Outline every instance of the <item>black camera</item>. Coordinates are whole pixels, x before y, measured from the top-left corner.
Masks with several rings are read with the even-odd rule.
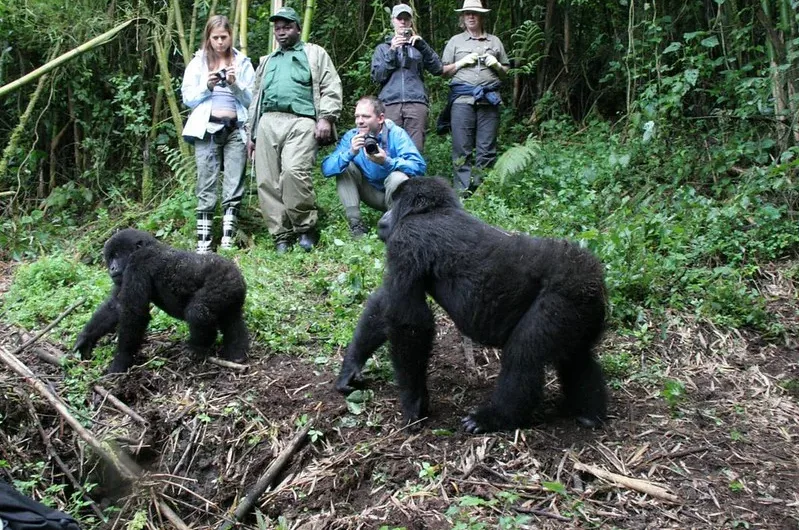
[[[410,28],[406,28],[402,30],[402,36],[407,39],[409,39],[412,35],[413,37],[413,30]]]
[[[218,81],[217,85],[222,88],[228,87],[227,86],[227,80],[226,82],[227,73],[225,68],[221,69],[216,74]]]
[[[367,154],[374,155],[378,153],[379,151],[378,137],[374,133],[370,132],[365,135],[364,140],[364,148]]]
[[[478,57],[478,65],[482,67],[483,66],[485,66],[486,59],[486,55],[482,55]]]

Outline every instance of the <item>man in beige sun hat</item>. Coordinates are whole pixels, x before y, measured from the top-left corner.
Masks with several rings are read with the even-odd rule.
[[[500,88],[502,79],[506,77],[509,66],[509,59],[499,38],[485,31],[484,17],[490,10],[483,7],[480,0],[464,0],[462,8],[454,10],[460,14],[460,26],[464,31],[449,40],[442,55],[443,76],[451,78],[449,104],[439,119],[438,132],[446,132],[451,122],[452,142],[452,157],[454,168],[454,188],[464,193],[474,191],[481,183],[481,170],[493,166],[497,156],[497,134],[499,122]]]

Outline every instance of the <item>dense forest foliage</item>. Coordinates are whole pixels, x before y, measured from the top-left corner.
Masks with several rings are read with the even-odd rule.
[[[762,282],[772,274],[794,286],[799,276],[799,187],[799,0],[487,0],[489,30],[501,38],[512,60],[512,72],[502,89],[499,161],[477,193],[464,202],[468,211],[507,230],[579,240],[606,263],[613,337],[601,360],[614,388],[662,400],[664,417],[689,417],[688,409],[707,410],[700,397],[686,401],[690,369],[656,345],[680,326],[707,325],[716,333],[744,330],[774,349],[794,352],[799,329],[794,289],[792,303],[777,308]],[[50,334],[66,351],[93,308],[102,301],[110,285],[97,250],[114,229],[133,225],[183,249],[193,247],[195,163],[180,133],[188,111],[180,102],[180,81],[186,63],[200,45],[202,29],[210,13],[228,14],[239,33],[235,38],[255,62],[270,50],[269,0],[111,0],[3,0],[0,9],[0,265],[14,262],[15,275],[0,305],[0,321],[27,329],[43,328],[81,296],[87,301]],[[333,183],[315,174],[323,242],[314,252],[276,257],[251,188],[242,215],[242,249],[232,253],[248,281],[247,320],[254,344],[268,352],[304,356],[322,372],[336,370],[337,354],[347,343],[367,295],[380,283],[384,248],[375,235],[352,244]],[[284,2],[301,13],[313,7],[309,40],[327,49],[343,81],[345,104],[339,132],[352,126],[354,101],[378,90],[368,75],[374,46],[390,31],[391,0]],[[415,8],[417,30],[440,54],[447,40],[459,31],[455,0],[406,0]],[[114,349],[107,343],[93,362],[70,359],[63,394],[68,405],[88,415],[91,405],[85,397]],[[451,176],[451,139],[430,132],[425,150],[429,174]],[[444,516],[450,525],[469,520],[472,509],[508,515],[507,505],[474,503]],[[444,107],[448,94],[446,80],[427,76],[433,121]],[[799,379],[795,361],[790,367],[775,368],[774,381],[795,395]],[[149,329],[182,338],[187,330],[157,311]],[[96,525],[83,503],[58,491],[51,497]],[[16,479],[26,476],[34,464],[14,465],[0,461]],[[420,481],[430,486],[436,477],[429,464],[419,472]],[[28,491],[45,491],[49,479],[34,476]],[[228,409],[210,417],[223,423],[233,417]],[[653,527],[674,524],[669,518],[646,521]],[[716,520],[706,528],[738,526]],[[357,418],[366,429],[381,422]]]
[[[665,2],[494,0],[488,27],[504,41],[515,64],[513,82],[507,83],[504,146],[546,136],[556,124],[608,123],[624,136],[654,139],[646,150],[677,146],[681,137],[705,149],[703,158],[686,162],[680,175],[668,176],[711,184],[744,178],[755,168],[776,167],[784,175],[794,161],[797,140],[797,40],[796,3],[790,0]],[[129,201],[155,205],[190,177],[178,154],[183,150],[178,133],[186,113],[176,92],[186,61],[198,47],[204,21],[212,10],[240,20],[240,3],[195,0],[161,2],[8,0],[0,6],[0,85],[5,85],[119,25],[129,21],[118,33],[44,75],[18,87],[4,87],[1,97],[0,144],[4,146],[0,172],[4,216],[2,248],[18,252],[23,241],[45,244],[51,227],[84,223],[81,213],[101,204],[114,209]],[[374,45],[391,28],[387,2],[370,1],[339,2],[318,0],[310,38],[328,49],[343,78],[348,106],[361,95],[376,92],[367,74]],[[419,31],[438,51],[458,29],[453,1],[416,1]],[[247,53],[255,59],[269,51],[269,2],[254,1],[248,5]],[[446,94],[442,79],[430,79],[434,112],[441,107]],[[26,222],[38,227],[32,241]],[[287,2],[302,11],[302,2]],[[443,174],[447,167],[433,166]]]

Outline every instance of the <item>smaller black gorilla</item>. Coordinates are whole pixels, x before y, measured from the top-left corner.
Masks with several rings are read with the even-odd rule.
[[[603,373],[593,351],[604,329],[606,301],[603,266],[592,253],[568,241],[509,234],[483,222],[464,211],[452,189],[440,179],[418,178],[403,182],[394,193],[392,207],[378,223],[378,235],[387,245],[387,263],[382,286],[368,300],[348,349],[336,384],[337,391],[348,393],[361,384],[361,368],[374,351],[388,339],[405,419],[411,423],[425,416],[428,407],[427,370],[434,334],[434,316],[425,300],[428,293],[447,312],[461,333],[489,346],[502,347],[501,370],[491,398],[462,421],[466,430],[473,433],[528,427],[541,400],[546,363],[553,363],[560,379],[568,412],[586,426],[595,427],[606,419],[607,395]]]
[[[100,338],[116,329],[118,333],[117,351],[108,373],[124,372],[132,366],[142,343],[150,317],[150,303],[154,304],[173,317],[188,322],[190,331],[189,346],[196,355],[208,355],[219,330],[223,335],[222,358],[236,362],[246,361],[249,343],[248,332],[243,317],[243,307],[246,295],[246,284],[235,263],[214,254],[200,255],[175,249],[160,243],[148,233],[133,229],[124,229],[109,238],[105,244],[103,254],[114,285],[111,295],[96,311],[78,336],[74,349],[85,356],[91,352]]]

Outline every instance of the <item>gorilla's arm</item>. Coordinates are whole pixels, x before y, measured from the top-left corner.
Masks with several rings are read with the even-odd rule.
[[[343,394],[347,394],[362,386],[361,370],[366,362],[377,349],[384,344],[387,339],[387,328],[385,318],[385,302],[387,295],[385,289],[381,288],[370,296],[365,308],[360,317],[352,340],[347,349],[340,372],[335,384],[336,390]]]
[[[386,321],[391,349],[391,357],[394,368],[396,380],[401,392],[400,398],[404,416],[409,424],[426,416],[429,402],[428,390],[426,385],[427,369],[433,343],[435,322],[433,314],[426,301],[426,294],[422,277],[414,280],[410,270],[398,269],[404,272],[387,282]]]
[[[78,351],[83,356],[89,355],[100,338],[114,331],[118,324],[120,316],[120,311],[118,298],[119,288],[115,285],[110,296],[94,313],[92,317],[79,334],[72,351]]]

